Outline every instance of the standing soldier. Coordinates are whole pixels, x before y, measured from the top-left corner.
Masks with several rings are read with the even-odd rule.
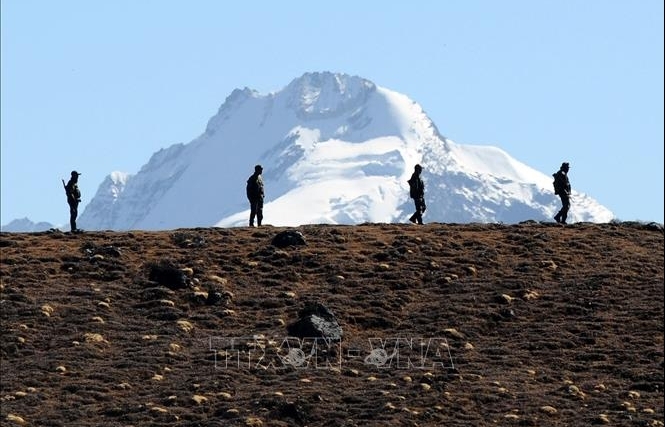
[[[76,225],[76,221],[78,213],[78,206],[81,200],[81,194],[78,185],[78,178],[81,174],[76,171],[72,171],[70,179],[66,185],[64,184],[64,180],[62,180],[64,185],[67,197],[67,202],[69,206],[70,210],[70,225],[72,233],[79,233],[83,230],[78,229]]]
[[[571,187],[568,176],[569,167],[569,163],[563,162],[559,171],[554,174],[553,173],[555,194],[559,195],[562,203],[562,207],[558,213],[556,214],[554,218],[557,223],[566,224],[567,216],[570,205],[570,201]]]
[[[410,197],[414,200],[416,211],[409,219],[412,223],[423,224],[422,215],[426,211],[426,206],[424,198],[424,183],[420,176],[421,175],[422,167],[418,164],[414,167],[414,172],[408,181],[410,188]]]
[[[263,180],[261,174],[263,170],[262,165],[256,165],[254,173],[248,178],[246,189],[247,197],[250,203],[250,211],[249,226],[254,227],[254,219],[256,216],[257,226],[261,226],[263,215],[264,189]]]

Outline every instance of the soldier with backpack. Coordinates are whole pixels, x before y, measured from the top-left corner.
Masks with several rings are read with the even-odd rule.
[[[247,197],[250,203],[250,211],[249,226],[253,228],[255,216],[257,221],[257,226],[261,226],[263,215],[264,188],[262,176],[261,176],[263,169],[261,165],[256,165],[253,175],[251,175],[247,181],[246,190]]]
[[[555,222],[562,224],[566,224],[567,217],[570,206],[570,200],[571,188],[568,176],[568,172],[570,167],[568,162],[563,162],[559,171],[553,174],[554,180],[553,184],[556,195],[559,195],[562,203],[562,207],[558,213],[554,216]]]
[[[422,214],[426,211],[426,206],[424,198],[424,183],[420,176],[422,171],[421,165],[417,164],[414,168],[414,172],[408,181],[410,188],[410,197],[414,200],[416,212],[409,218],[409,221],[423,225]]]
[[[76,220],[78,213],[78,206],[81,201],[81,193],[78,186],[78,178],[81,174],[76,171],[71,171],[71,178],[66,185],[62,179],[65,190],[67,198],[67,202],[69,206],[70,210],[70,225],[72,233],[79,233],[83,230],[78,229],[76,225]]]

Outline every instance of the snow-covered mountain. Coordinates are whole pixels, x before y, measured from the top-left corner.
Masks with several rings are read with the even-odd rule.
[[[85,208],[84,213],[78,221],[79,226],[82,222],[94,224],[94,229],[112,229],[116,228],[114,225],[119,211],[116,207],[116,202],[118,198],[123,192],[128,181],[132,175],[125,173],[116,171],[107,176],[100,185],[94,197]]]
[[[424,217],[426,222],[495,222],[514,223],[530,219],[550,221],[560,206],[559,198],[553,194],[551,173],[544,174],[514,159],[498,148],[457,144],[443,137],[419,105],[404,95],[379,86],[360,77],[325,72],[305,74],[278,92],[262,95],[247,88],[233,91],[199,137],[186,144],[178,144],[157,151],[136,175],[113,173],[101,184],[97,193],[80,217],[78,223],[84,229],[170,229],[182,227],[243,226],[247,224],[248,204],[245,195],[245,182],[257,164],[263,164],[266,195],[263,223],[281,226],[321,223],[405,222],[414,209],[408,196],[408,180],[416,163],[422,164],[428,210]],[[610,211],[586,195],[573,191],[569,221],[608,222],[614,217]]]
[[[52,224],[47,222],[40,222],[36,223],[32,221],[29,218],[25,217],[24,218],[18,219],[13,220],[7,224],[2,226],[0,231],[7,232],[37,232],[46,231],[50,229],[56,227]]]

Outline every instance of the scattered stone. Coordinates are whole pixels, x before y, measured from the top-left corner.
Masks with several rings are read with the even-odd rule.
[[[245,426],[250,427],[261,427],[263,426],[263,422],[261,419],[254,417],[249,417],[245,419]]]
[[[610,424],[610,420],[607,414],[600,414],[597,418],[597,422],[599,423],[606,424]]]
[[[217,305],[226,304],[233,299],[233,294],[228,291],[221,291],[210,288],[207,295],[205,302],[206,305]]]
[[[206,277],[209,280],[217,283],[221,285],[227,285],[228,283],[228,279],[220,277],[216,275],[210,275]]]
[[[637,391],[636,391],[633,390],[628,392],[628,397],[632,399],[636,399],[640,398],[640,393]]]
[[[21,417],[17,415],[12,414],[8,414],[6,418],[7,421],[17,424],[21,425],[26,424],[26,421]]]
[[[183,289],[188,287],[187,276],[182,270],[172,265],[170,261],[166,260],[158,263],[152,264],[149,267],[149,280],[150,280],[168,288],[173,290],[178,289]]]
[[[453,328],[448,328],[443,330],[443,332],[450,336],[455,338],[462,339],[464,338],[464,335]]]
[[[43,304],[41,308],[41,311],[45,316],[50,317],[51,315],[54,311],[53,307],[47,304]]]
[[[626,401],[624,401],[619,405],[627,411],[630,412],[635,412],[637,411],[633,403]]]
[[[529,301],[537,299],[539,296],[539,294],[537,292],[529,290],[524,290],[521,294],[521,298],[527,301]]]
[[[301,232],[293,230],[287,230],[279,233],[274,237],[271,243],[274,247],[283,248],[293,246],[308,245],[304,237]]]
[[[583,399],[586,397],[585,393],[580,390],[579,387],[578,387],[574,385],[569,385],[568,388],[568,392],[572,395],[578,398]]]
[[[207,397],[200,395],[193,395],[192,400],[199,405],[201,405],[205,403],[207,403],[208,399]]]
[[[104,255],[117,258],[121,256],[121,251],[117,248],[113,246],[109,245],[105,246],[98,246],[91,242],[85,242],[81,247],[82,252],[91,260],[104,260]]]
[[[555,408],[551,406],[547,405],[545,406],[541,406],[540,409],[543,412],[550,415],[554,415],[558,412],[556,408]]]
[[[308,304],[298,313],[299,319],[287,327],[288,335],[301,338],[322,338],[328,341],[336,342],[341,340],[343,335],[342,329],[334,315],[328,308],[319,303]]]
[[[186,332],[190,332],[194,327],[193,324],[186,320],[180,320],[176,322],[179,328]]]
[[[100,333],[86,333],[85,332],[84,337],[85,342],[92,343],[107,343],[107,342]]]

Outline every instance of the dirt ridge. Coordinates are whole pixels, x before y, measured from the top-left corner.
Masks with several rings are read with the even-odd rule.
[[[626,223],[558,225],[531,221],[519,224],[412,224],[308,225],[299,227],[203,228],[154,232],[0,233],[0,330],[1,334],[0,425],[77,426],[227,426],[375,426],[392,425],[415,426],[575,426],[588,425],[663,426],[664,233],[661,224]],[[307,303],[319,303],[329,309],[343,330],[341,342],[289,337],[286,330]],[[279,232],[300,231],[308,244],[278,248],[270,243]]]

